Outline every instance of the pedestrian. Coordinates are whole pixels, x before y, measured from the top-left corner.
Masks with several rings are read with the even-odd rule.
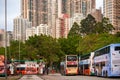
[[[49,70],[48,67],[46,68],[47,76],[49,74]]]

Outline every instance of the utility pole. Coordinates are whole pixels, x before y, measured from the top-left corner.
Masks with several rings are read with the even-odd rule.
[[[5,79],[7,80],[7,0],[5,0]]]

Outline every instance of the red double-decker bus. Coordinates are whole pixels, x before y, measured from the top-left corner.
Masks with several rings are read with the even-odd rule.
[[[7,71],[7,75],[11,74],[10,73],[10,70],[7,68],[9,68],[8,63],[6,69],[5,67],[5,59],[4,55],[0,55],[0,76],[5,76],[6,72],[5,74],[5,68]]]

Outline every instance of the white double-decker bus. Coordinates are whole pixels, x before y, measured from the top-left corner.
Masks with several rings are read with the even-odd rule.
[[[76,74],[77,76],[78,72],[78,56],[76,55],[66,55],[63,62],[60,63],[60,66],[61,70],[60,70],[62,75],[75,75]]]
[[[120,76],[120,43],[115,43],[117,44],[111,44],[106,46],[99,49],[94,52],[95,53],[94,58],[94,63],[95,71],[97,76],[102,76],[107,77]]]
[[[94,53],[95,52],[90,52],[92,53],[86,54],[81,56],[79,63],[79,71],[80,73],[78,74],[85,75],[94,75],[93,61]]]

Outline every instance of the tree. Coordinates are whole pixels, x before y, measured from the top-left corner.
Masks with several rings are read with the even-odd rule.
[[[95,31],[94,29],[96,24],[96,20],[95,19],[92,15],[88,14],[88,16],[84,19],[81,21],[81,29],[80,29],[82,34],[85,35],[91,34],[96,32]]]
[[[49,36],[43,35],[41,35],[39,36],[36,35],[31,37],[27,40],[26,39],[26,43],[27,47],[25,47],[29,49],[28,50],[32,49],[32,52],[28,53],[31,55],[32,54],[36,54],[37,55],[36,58],[38,56],[44,59],[42,60],[45,60],[47,64],[48,62],[50,66],[51,64],[52,66],[52,63],[59,61],[60,57],[61,55],[62,57],[62,53],[60,45],[57,41],[57,40]]]
[[[113,30],[114,30],[114,28],[112,24],[110,23],[109,19],[104,17],[101,22],[96,23],[96,25],[94,29],[95,29],[96,33],[97,34],[104,33],[108,33]]]
[[[15,40],[17,41],[11,41],[10,44],[11,44],[10,46],[11,54],[10,52],[11,58],[18,59],[19,59],[19,41]]]
[[[114,35],[117,37],[120,37],[120,32],[118,32]]]
[[[0,47],[0,55],[4,55],[5,51],[5,48],[4,47]]]
[[[80,26],[75,22],[69,32],[68,37],[71,36],[80,36]]]
[[[120,43],[120,37],[117,37],[114,35],[106,33],[102,33],[100,34],[92,34],[84,36],[81,41],[78,48],[77,47],[77,51],[78,51],[82,54],[89,53],[94,51],[104,46],[108,45],[112,43]]]
[[[71,54],[78,54],[77,49],[78,46],[81,41],[82,37],[81,39],[81,36],[70,36],[67,38],[61,38],[58,40],[61,46],[61,50],[65,53],[64,54],[68,55]]]

